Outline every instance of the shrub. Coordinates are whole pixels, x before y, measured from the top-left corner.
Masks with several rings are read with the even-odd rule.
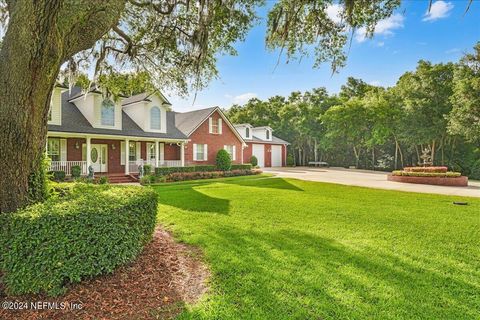
[[[295,166],[294,156],[290,154],[287,155],[286,164],[288,166]]]
[[[250,170],[252,169],[252,165],[250,164],[232,164],[231,166],[231,170]]]
[[[98,183],[101,184],[107,184],[108,182],[108,177],[106,176],[102,176],[98,179]]]
[[[143,166],[143,171],[144,175],[150,175],[152,171],[152,166],[147,164]]]
[[[114,271],[116,267],[132,261],[140,253],[144,246],[151,238],[156,223],[157,205],[157,196],[154,191],[147,188],[101,185],[75,183],[73,189],[62,198],[50,199],[43,203],[36,204],[14,213],[0,215],[0,222],[3,229],[0,235],[0,268],[3,273],[3,281],[10,295],[45,292],[51,296],[65,292],[65,284],[78,282],[90,277]]]
[[[460,177],[462,173],[458,172],[416,172],[402,171],[398,170],[392,172],[392,175],[397,176],[401,176],[422,177],[444,177],[448,178],[453,177]]]
[[[250,157],[250,164],[254,167],[256,167],[258,164],[258,160],[255,156],[252,155],[251,159]]]
[[[76,179],[80,177],[81,175],[81,167],[79,165],[75,165],[71,167],[71,174],[72,178]]]
[[[160,176],[168,175],[168,174],[180,172],[198,172],[215,171],[216,167],[213,165],[204,165],[200,166],[196,166],[174,167],[161,167],[155,168],[155,175]]]
[[[226,150],[222,149],[218,151],[216,157],[216,166],[219,170],[223,171],[227,171],[231,169],[231,158],[229,154]]]
[[[49,173],[52,177],[53,180],[58,182],[59,181],[64,181],[65,179],[66,174],[65,171],[50,171]]]
[[[286,162],[287,166],[294,166],[294,158],[292,154],[288,154],[287,157]]]
[[[433,166],[429,167],[405,167],[403,171],[408,172],[429,172],[442,173],[446,173],[448,170],[449,169],[445,166]]]

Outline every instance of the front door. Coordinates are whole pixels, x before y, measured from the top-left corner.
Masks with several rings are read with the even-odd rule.
[[[108,145],[104,144],[92,144],[91,147],[91,155],[90,153],[91,159],[91,164],[94,170],[94,172],[107,172],[108,154],[107,156],[108,150]]]

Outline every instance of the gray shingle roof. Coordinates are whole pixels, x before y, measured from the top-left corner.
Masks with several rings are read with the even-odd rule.
[[[148,93],[142,93],[123,99],[122,104],[123,106],[142,101],[151,101],[147,98],[151,95]]]
[[[252,139],[247,139],[244,141],[249,142],[258,142],[270,144],[290,144],[290,143],[277,137],[272,135],[272,141],[269,141],[263,140],[255,136],[252,136]]]
[[[195,128],[203,122],[217,107],[209,108],[182,113],[175,113],[175,122],[178,129],[186,135],[189,136]]]
[[[67,92],[62,93],[62,125],[48,125],[48,131],[59,132],[84,133],[112,135],[140,137],[174,139],[187,139],[187,136],[180,131],[175,125],[175,113],[167,111],[167,133],[160,133],[146,132],[141,129],[126,113],[122,111],[122,130],[95,128],[93,127],[73,103],[69,102],[72,96],[78,96],[81,88],[73,88],[71,93]]]

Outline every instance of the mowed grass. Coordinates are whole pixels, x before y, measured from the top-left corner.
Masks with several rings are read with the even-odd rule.
[[[480,199],[398,192],[261,176],[172,184],[155,187],[160,199],[158,219],[160,223],[173,231],[178,240],[200,247],[211,272],[210,291],[204,299],[184,312],[179,318],[228,319],[480,319]],[[469,206],[458,206],[451,204],[455,200],[468,201]]]

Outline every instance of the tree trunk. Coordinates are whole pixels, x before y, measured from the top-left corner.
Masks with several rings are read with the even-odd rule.
[[[436,140],[434,140],[432,141],[431,154],[431,160],[433,166],[434,164],[435,152],[436,144]]]
[[[315,137],[314,142],[314,161],[316,162],[318,161],[317,146],[317,140]]]
[[[0,52],[0,165],[2,169],[0,176],[0,213],[14,211],[28,203],[28,178],[34,172],[39,170],[40,159],[45,148],[48,112],[52,91],[61,65],[73,54],[91,47],[106,32],[117,23],[124,6],[120,1],[113,5],[114,1],[107,4],[100,4],[96,1],[85,0],[77,5],[78,15],[84,14],[81,9],[92,11],[92,7],[100,13],[90,13],[91,21],[86,18],[80,21],[62,1],[50,1],[46,0],[26,1],[9,1],[9,23]],[[96,22],[100,17],[105,20]],[[68,17],[69,21],[60,21]]]
[[[372,168],[374,172],[375,170],[375,149],[373,146],[372,151]]]
[[[394,163],[394,170],[397,170],[398,156],[398,143],[395,137],[395,146]]]

